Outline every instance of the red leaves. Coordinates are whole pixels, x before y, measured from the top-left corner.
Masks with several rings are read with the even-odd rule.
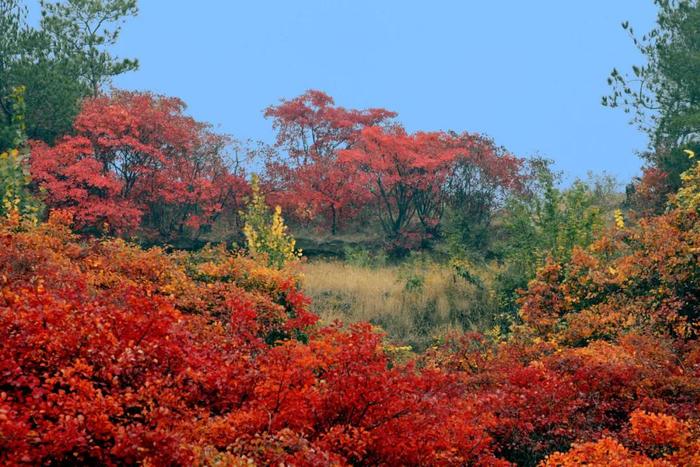
[[[419,207],[416,199],[422,195],[426,198],[424,204],[436,204],[440,201],[433,199],[442,193],[441,185],[447,176],[452,161],[457,154],[443,143],[444,135],[437,133],[418,133],[410,136],[400,127],[385,129],[378,127],[370,127],[363,130],[356,148],[343,151],[341,160],[351,165],[358,173],[362,174],[363,182],[373,195],[381,224],[390,240],[396,240],[410,225]],[[423,218],[428,221],[429,215]]]
[[[155,96],[151,94],[116,91],[110,96],[102,96],[85,101],[74,124],[76,135],[67,137],[51,148],[34,142],[32,153],[32,175],[41,188],[46,190],[48,207],[69,209],[75,216],[76,228],[132,232],[145,220],[146,226],[166,237],[186,226],[196,232],[201,225],[209,223],[226,208],[236,211],[241,194],[246,191],[246,184],[240,175],[229,171],[224,162],[222,152],[228,142],[227,138],[212,133],[208,126],[184,115],[184,103],[178,99]]]
[[[91,227],[101,228],[107,222],[112,230],[119,231],[133,230],[139,223],[143,212],[132,203],[120,195],[124,184],[111,173],[102,171],[102,164],[93,157],[94,153],[88,139],[76,137],[59,143],[51,149],[43,143],[37,142],[32,143],[32,175],[46,193],[46,202],[49,206],[70,211],[73,215],[75,226],[80,229]]]
[[[427,357],[426,363],[449,369],[467,389],[462,397],[476,406],[479,413],[492,415],[492,422],[487,418],[480,423],[494,439],[497,454],[517,464],[533,465],[554,451],[567,449],[571,443],[594,442],[606,436],[616,440],[617,445],[639,451],[640,433],[630,435],[628,423],[631,415],[640,410],[667,415],[658,419],[656,433],[663,431],[669,434],[673,431],[662,427],[673,416],[680,420],[697,420],[700,415],[700,380],[689,369],[698,368],[695,351],[686,350],[687,356],[683,361],[674,341],[642,335],[628,335],[614,343],[595,341],[582,348],[570,348],[521,337],[497,345],[480,336],[466,336],[448,341],[444,347],[433,350]],[[583,450],[589,453],[599,448],[607,452],[608,445],[603,443],[597,447],[585,446]],[[644,453],[649,454],[654,444],[646,440]]]
[[[500,156],[490,142],[477,135],[436,132],[419,132],[409,135],[400,125],[387,128],[373,126],[362,129],[355,146],[341,152],[340,161],[346,164],[359,174],[362,183],[374,198],[374,206],[386,234],[391,241],[410,239],[413,232],[417,240],[434,235],[438,232],[448,192],[448,179],[458,176],[459,164],[472,164],[477,167],[498,186],[517,187],[520,180],[518,160],[508,155]],[[416,229],[414,218],[419,222],[420,229]]]
[[[128,230],[140,224],[166,230],[208,222],[234,201],[244,184],[224,168],[219,150],[223,140],[184,115],[181,101],[133,93],[118,93],[87,102],[75,126],[78,133],[51,148],[35,143],[32,169],[53,210],[47,223],[34,226],[0,224],[0,463],[172,464],[415,465],[482,465],[533,464],[699,465],[700,371],[698,268],[700,238],[695,207],[681,208],[610,233],[587,250],[576,249],[566,264],[548,262],[521,298],[523,325],[515,326],[507,341],[470,333],[453,339],[406,366],[387,360],[381,337],[367,325],[318,327],[293,270],[269,270],[222,247],[167,254],[159,248],[144,250],[120,240],[78,240],[69,227]],[[392,114],[382,110],[354,111],[336,107],[327,95],[313,91],[268,110],[295,165],[276,173],[286,194],[295,193],[313,209],[345,210],[373,195],[390,236],[425,235],[438,227],[445,195],[459,164],[473,163],[482,175],[509,189],[518,190],[519,160],[499,153],[491,143],[477,136],[433,132],[409,134],[397,127],[381,127]]]
[[[383,109],[356,110],[335,106],[332,98],[321,91],[309,90],[305,94],[266,109],[265,116],[273,119],[273,126],[277,131],[277,147],[286,152],[286,159],[268,161],[268,172],[274,183],[276,191],[282,193],[272,201],[285,207],[286,211],[293,213],[299,218],[306,221],[321,215],[335,234],[340,224],[360,208],[368,199],[368,194],[351,168],[338,158],[338,151],[353,147],[362,128],[383,124],[397,114]]]
[[[694,255],[698,237],[690,217],[670,213],[605,241],[588,251],[577,250],[568,265],[548,264],[531,285],[523,305],[525,325],[516,329],[508,342],[497,342],[477,334],[466,334],[431,352],[419,366],[391,364],[383,350],[382,337],[366,326],[318,328],[292,271],[272,271],[218,247],[169,255],[158,249],[143,250],[120,240],[78,240],[67,228],[74,220],[68,211],[54,211],[46,225],[0,227],[0,463],[151,463],[155,465],[253,461],[262,464],[506,465],[506,461],[531,465],[545,459],[551,465],[577,465],[611,459],[627,466],[664,461],[673,465],[696,465],[698,448],[696,421],[700,415],[700,352],[694,335],[671,332],[680,319],[693,330],[692,297],[697,276]]]
[[[548,457],[544,465],[562,467],[585,465],[648,466],[685,465],[696,465],[700,460],[700,442],[697,437],[692,435],[687,424],[683,423],[672,417],[661,414],[652,414],[641,411],[635,411],[630,417],[631,428],[629,432],[635,448],[631,449],[610,438],[604,438],[599,441],[575,445],[572,450],[566,453],[558,453]]]
[[[0,302],[0,463],[148,463],[159,465],[251,459],[260,464],[280,463],[310,465],[334,463],[436,465],[472,464],[499,465],[481,423],[486,419],[463,394],[456,378],[437,370],[416,371],[412,366],[390,368],[380,337],[365,324],[346,330],[336,328],[312,329],[315,317],[306,310],[307,302],[287,272],[269,270],[217,248],[190,255],[177,253],[170,256],[157,249],[143,251],[120,240],[77,242],[64,225],[71,220],[58,212],[49,224],[20,230],[0,228],[0,277],[4,277]]]
[[[218,247],[197,252],[165,254],[161,249],[142,250],[121,240],[79,241],[68,229],[73,217],[64,211],[54,211],[48,223],[33,227],[0,227],[0,463],[45,462],[186,464],[251,459],[258,463],[428,465],[505,465],[505,461],[532,465],[547,457],[551,465],[576,465],[584,460],[618,459],[623,465],[662,459],[672,464],[696,464],[700,361],[697,341],[659,333],[658,321],[637,321],[623,334],[616,328],[601,341],[601,323],[617,313],[624,297],[648,312],[659,290],[647,287],[651,277],[661,278],[663,302],[671,291],[689,293],[695,277],[688,257],[694,236],[668,216],[616,240],[631,242],[614,257],[609,248],[575,252],[570,265],[548,265],[530,288],[524,315],[531,325],[517,329],[509,342],[498,343],[477,334],[464,335],[431,352],[421,367],[391,365],[382,349],[382,338],[367,326],[314,328],[316,320],[290,271],[272,271]],[[647,292],[632,296],[619,287],[620,281]],[[661,241],[672,231],[680,233],[675,241]],[[605,271],[612,260],[616,273]],[[597,329],[596,334],[582,334],[588,328]]]
[[[274,119],[273,125],[278,132],[277,144],[286,149],[293,161],[291,165],[300,166],[309,162],[332,158],[335,151],[351,146],[362,128],[379,125],[396,116],[394,112],[381,109],[354,110],[335,106],[332,98],[321,91],[311,90],[293,100],[283,101],[278,105],[269,107],[265,110],[265,117]]]
[[[265,116],[273,119],[273,126],[277,132],[276,148],[284,153],[267,155],[267,174],[271,192],[269,198],[272,203],[282,205],[300,221],[307,224],[321,217],[334,235],[343,222],[362,212],[378,216],[388,241],[396,247],[414,247],[424,240],[439,234],[442,215],[451,190],[471,190],[475,187],[509,191],[522,189],[521,160],[502,152],[487,138],[466,133],[422,132],[410,134],[392,120],[397,114],[381,109],[352,110],[336,106],[332,98],[322,92],[311,90],[300,96],[266,109]],[[479,172],[478,179],[465,180],[474,168]]]

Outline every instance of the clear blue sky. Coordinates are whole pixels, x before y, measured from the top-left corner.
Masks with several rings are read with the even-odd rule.
[[[117,87],[152,91],[184,98],[192,114],[241,139],[251,138],[272,141],[271,123],[262,117],[262,109],[284,97],[291,98],[312,87],[332,94],[338,104],[348,107],[384,107],[395,111],[409,130],[451,129],[484,132],[516,154],[525,156],[537,153],[555,159],[557,168],[572,177],[605,170],[624,181],[638,173],[641,163],[635,152],[646,147],[646,137],[628,123],[627,114],[600,106],[600,98],[608,90],[606,79],[612,67],[624,69],[643,60],[619,24],[628,19],[640,33],[652,28],[656,13],[652,0],[542,0],[418,1],[300,0],[296,1],[140,0],[140,16],[126,24],[118,50],[119,55],[139,58],[141,70],[116,79]]]

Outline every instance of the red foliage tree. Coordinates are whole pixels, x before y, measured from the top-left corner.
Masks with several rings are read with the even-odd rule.
[[[477,135],[436,132],[420,132],[410,135],[401,127],[382,128],[375,126],[363,129],[355,146],[351,149],[342,151],[341,161],[348,164],[363,177],[363,182],[373,195],[380,222],[389,240],[410,243],[416,232],[411,232],[413,221],[417,218],[424,235],[433,236],[439,232],[439,226],[447,199],[452,191],[465,189],[461,184],[474,182],[465,177],[465,166],[477,167],[495,184],[507,187],[516,186],[521,178],[519,174],[520,161],[512,156],[499,154],[489,140]]]
[[[119,179],[110,173],[103,170],[103,165],[93,157],[93,148],[89,140],[83,137],[72,137],[59,143],[52,148],[41,142],[31,142],[31,170],[33,178],[45,194],[45,202],[49,207],[69,210],[73,213],[77,229],[103,228],[104,224],[109,224],[108,228],[118,232],[131,231],[139,225],[143,212],[134,202],[122,196],[122,184]]]
[[[663,212],[666,204],[668,195],[673,191],[670,186],[670,182],[668,174],[656,167],[645,167],[641,177],[634,180],[627,188],[627,204],[633,209],[635,213],[641,216],[648,216],[657,215]]]
[[[283,158],[268,159],[267,170],[277,194],[273,199],[301,219],[310,219],[320,215],[324,217],[334,235],[340,224],[368,200],[368,194],[351,168],[338,157],[338,152],[354,146],[361,130],[366,127],[385,124],[397,114],[383,109],[354,110],[336,106],[332,98],[321,91],[310,90],[302,95],[265,109],[265,117],[273,119],[273,127],[277,131],[276,146],[285,153]]]
[[[228,206],[235,212],[237,198],[246,187],[242,176],[229,170],[222,155],[228,139],[212,132],[208,126],[184,115],[184,103],[178,99],[133,92],[116,91],[110,96],[100,96],[86,101],[74,124],[76,135],[67,137],[52,148],[37,143],[33,145],[32,176],[47,193],[48,206],[70,209],[79,228],[100,227],[106,222],[115,230],[134,230],[142,220],[144,226],[155,229],[164,236],[182,232],[186,225],[195,229],[210,222]]]
[[[442,184],[447,177],[452,163],[457,153],[451,146],[448,135],[441,133],[423,133],[409,134],[399,127],[384,129],[376,126],[364,129],[361,133],[359,142],[355,148],[343,151],[341,160],[353,166],[355,170],[363,175],[364,181],[375,198],[379,219],[384,230],[390,241],[395,241],[407,234],[406,230],[418,211],[421,222],[428,227],[436,221],[431,214],[440,209],[442,189]]]

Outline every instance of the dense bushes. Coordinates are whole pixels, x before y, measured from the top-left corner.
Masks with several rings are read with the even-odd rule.
[[[6,39],[0,46],[12,60],[0,70],[0,121],[0,464],[173,465],[700,465],[700,166],[694,152],[692,67],[671,67],[692,54],[698,16],[695,2],[660,2],[659,29],[642,40],[642,51],[653,60],[635,75],[650,77],[652,98],[634,94],[616,71],[610,80],[623,86],[608,103],[645,107],[655,99],[663,106],[652,132],[657,147],[643,178],[630,187],[624,213],[613,181],[604,178],[560,189],[546,160],[519,160],[484,136],[466,133],[405,131],[389,110],[347,110],[318,90],[265,109],[278,135],[275,146],[261,148],[266,171],[249,186],[240,168],[227,160],[228,139],[186,115],[182,100],[145,93],[101,90],[110,77],[135,67],[135,61],[114,59],[106,49],[118,37],[120,18],[136,14],[135,1],[46,3],[40,32],[24,26],[24,10],[13,0],[0,4]],[[327,262],[304,267],[277,203],[291,214],[295,227],[368,235],[396,255],[351,250],[331,281]],[[173,250],[166,243],[205,236],[220,242],[193,252]],[[305,280],[326,320],[320,323],[301,287]],[[127,236],[163,246],[145,249],[122,239]],[[32,74],[27,118],[22,81]],[[245,237],[245,253],[224,244]],[[334,317],[371,321],[343,326]],[[63,56],[66,40],[77,50]],[[62,112],[42,112],[58,102]],[[370,324],[385,326],[389,339]],[[44,141],[27,141],[26,132]]]
[[[243,462],[309,464],[518,465],[566,465],[614,460],[624,465],[664,462],[673,465],[692,465],[697,459],[700,394],[700,348],[697,341],[698,253],[698,170],[697,166],[683,176],[684,184],[667,214],[612,231],[586,250],[576,249],[568,264],[550,263],[540,270],[522,300],[522,323],[509,336],[455,335],[406,365],[388,357],[396,352],[366,325],[318,327],[292,269],[272,270],[220,247],[192,253],[143,250],[117,239],[80,240],[70,231],[71,213],[55,210],[47,224],[22,223],[15,217],[2,223],[0,234],[0,460],[4,463],[103,463],[202,464]]]
[[[673,199],[668,213],[641,221],[638,225],[625,227],[623,221],[587,249],[575,248],[571,257],[560,262],[551,260],[541,268],[520,300],[523,325],[515,327],[509,338],[499,343],[473,336],[457,337],[427,356],[427,364],[453,370],[462,375],[465,382],[484,404],[482,410],[497,413],[498,423],[489,431],[498,446],[497,453],[518,464],[532,465],[556,450],[566,450],[573,443],[581,443],[570,454],[550,456],[548,465],[573,465],[586,461],[594,463],[616,459],[623,465],[640,465],[664,458],[670,465],[691,465],[696,461],[700,391],[700,371],[697,333],[700,290],[700,236],[698,202],[700,163],[682,176],[684,185]]]
[[[69,216],[57,211],[48,223],[37,227],[4,223],[2,227],[0,325],[0,451],[1,463],[127,463],[182,464],[244,461],[305,464],[352,463],[421,464],[474,462],[493,465],[492,447],[472,402],[464,398],[454,377],[438,370],[416,373],[412,367],[389,367],[378,336],[362,325],[348,330],[310,328],[316,318],[306,310],[307,301],[297,290],[294,277],[258,266],[250,260],[218,250],[168,255],[157,249],[145,251],[118,240],[79,242],[68,229]]]
[[[0,461],[7,463],[70,463],[235,464],[240,462],[310,464],[396,464],[565,465],[611,458],[631,464],[649,462],[694,463],[700,415],[700,348],[698,342],[700,164],[682,175],[683,184],[663,215],[627,223],[621,211],[615,214],[615,227],[584,248],[595,236],[597,209],[589,200],[595,195],[579,184],[562,197],[550,186],[544,192],[544,216],[532,226],[551,253],[519,300],[519,324],[513,322],[508,333],[448,335],[414,361],[366,325],[320,327],[299,287],[296,253],[279,214],[270,215],[255,184],[255,200],[245,217],[252,243],[268,230],[275,241],[246,257],[218,246],[192,253],[145,250],[117,238],[90,238],[82,208],[91,209],[90,199],[51,212],[48,222],[39,223],[10,208],[0,226]],[[114,147],[110,129],[96,130],[97,144],[84,135],[62,140],[55,148],[37,147],[35,164],[62,164],[60,154],[81,155],[70,164],[116,163],[114,158],[147,156],[161,162],[136,171],[133,178],[117,179],[124,169],[102,175],[121,190],[116,199],[146,208],[149,200],[123,194],[130,179],[132,194],[153,182],[182,154],[191,162],[188,143],[169,157],[131,134],[146,136],[145,123],[122,133]],[[149,112],[163,110],[152,96],[122,95],[145,105],[137,117],[147,122]],[[453,274],[478,288],[479,281],[466,261],[455,261]],[[79,173],[66,164],[66,173],[39,181],[51,190]],[[425,286],[424,276],[404,276],[403,292],[409,295]],[[106,196],[104,191],[87,189],[91,196]],[[582,205],[591,217],[574,215]],[[176,148],[177,132],[165,149]],[[96,183],[97,177],[83,177],[83,183]],[[272,258],[267,246],[283,255]]]
[[[617,209],[610,183],[576,183],[564,192],[555,188],[553,175],[542,161],[531,162],[536,174],[519,178],[525,166],[479,137],[441,133],[408,134],[395,126],[346,127],[353,144],[335,154],[369,190],[386,228],[387,238],[402,239],[392,247],[407,248],[417,227],[422,240],[434,234],[449,203],[476,203],[477,210],[508,215],[491,247],[502,264],[458,250],[479,236],[452,237],[450,268],[428,261],[415,268],[399,265],[394,295],[380,289],[381,303],[398,302],[410,329],[419,331],[413,344],[427,351],[416,356],[364,324],[317,323],[301,285],[299,254],[277,208],[271,213],[256,179],[247,211],[238,213],[236,207],[249,188],[239,173],[228,170],[221,151],[226,141],[184,114],[181,101],[145,94],[116,92],[85,101],[73,134],[51,146],[38,142],[31,143],[32,180],[27,179],[24,148],[1,155],[4,193],[0,241],[0,463],[23,463],[278,464],[315,465],[356,464],[389,465],[569,465],[613,459],[621,464],[694,464],[700,433],[700,349],[698,342],[700,282],[700,165],[696,163],[681,176],[682,184],[662,215],[638,219]],[[143,249],[108,234],[130,231],[163,239],[205,231],[222,215],[242,216],[248,255],[217,246],[190,252]],[[48,203],[49,221],[38,223],[29,186]],[[528,288],[503,300],[494,284],[506,285],[504,277]],[[508,305],[505,317],[495,311],[498,300]],[[346,134],[331,125],[328,138]],[[431,326],[438,321],[443,328],[436,337]],[[284,191],[266,194],[273,202]],[[487,333],[464,333],[471,326]]]

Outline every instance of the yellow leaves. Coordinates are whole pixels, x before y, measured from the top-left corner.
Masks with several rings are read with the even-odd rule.
[[[16,149],[12,149],[8,151],[0,153],[0,160],[5,160],[14,159],[14,160],[18,159],[20,154],[18,150]]]
[[[220,273],[220,266],[211,262],[207,262],[202,264],[197,267],[197,271],[201,274],[209,276],[218,276]]]
[[[614,216],[615,224],[618,229],[623,229],[625,226],[624,218],[621,210],[617,208],[614,212]]]
[[[675,198],[675,204],[682,209],[689,211],[694,211],[700,208],[700,162],[696,162],[693,166],[681,175],[682,185],[678,191]]]
[[[25,154],[15,148],[5,152],[0,153],[0,216],[9,219],[11,224],[17,226],[25,219],[29,220],[35,223],[39,209],[38,204],[29,191],[28,186],[31,180],[28,176],[28,168]]]
[[[691,150],[687,149],[686,148],[683,152],[687,154],[690,159],[691,157],[691,159],[695,157],[695,152]]]
[[[301,255],[301,250],[296,250],[296,242],[287,232],[287,227],[282,216],[281,206],[276,206],[271,214],[260,191],[258,177],[254,176],[252,182],[252,196],[247,209],[242,215],[245,221],[243,229],[249,254],[254,258],[266,258],[267,264],[280,268],[284,267],[286,263],[296,261]]]

